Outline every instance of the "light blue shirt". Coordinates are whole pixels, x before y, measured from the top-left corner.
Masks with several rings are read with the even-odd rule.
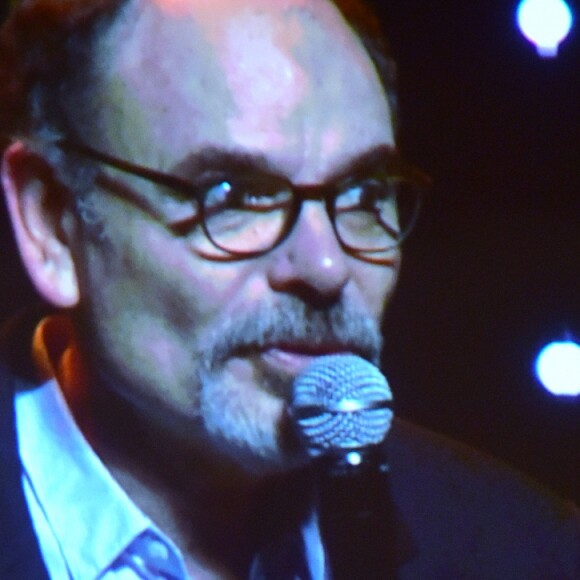
[[[108,471],[79,430],[55,380],[51,380],[37,389],[16,393],[16,423],[19,451],[23,464],[23,487],[44,561],[52,580],[103,580],[166,579],[185,580],[187,576],[181,554],[175,546],[130,499]]]
[[[85,439],[75,422],[58,385],[54,379],[37,388],[18,392],[15,400],[17,434],[23,467],[23,487],[44,561],[52,580],[159,580],[184,580],[188,578],[181,553],[176,547],[133,502],[112,476]],[[323,551],[315,515],[301,529],[306,560],[312,578],[318,580],[326,577]]]

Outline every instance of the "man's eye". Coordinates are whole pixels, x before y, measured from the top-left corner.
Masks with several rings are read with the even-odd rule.
[[[208,188],[205,199],[205,207],[206,215],[218,212],[235,210],[261,212],[277,210],[289,203],[291,195],[287,188],[262,180],[241,180],[237,181],[223,181]]]
[[[396,201],[397,188],[397,184],[396,180],[388,179],[370,178],[366,180],[348,185],[340,194],[337,199],[336,206],[337,212],[359,211],[384,211],[385,206],[395,205]]]

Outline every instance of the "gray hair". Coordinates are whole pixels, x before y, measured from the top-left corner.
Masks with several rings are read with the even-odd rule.
[[[91,93],[99,66],[98,55],[95,50],[96,41],[103,36],[113,23],[129,0],[22,0],[21,4],[10,15],[0,33],[0,129],[4,135],[33,136],[54,132],[61,134],[74,134],[77,116],[83,115],[83,108],[79,104],[88,105],[91,101]]]

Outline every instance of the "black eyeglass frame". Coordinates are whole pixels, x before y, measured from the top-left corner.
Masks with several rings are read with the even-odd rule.
[[[207,225],[205,203],[205,188],[202,194],[199,187],[183,178],[118,158],[77,141],[61,139],[54,143],[62,150],[113,168],[127,174],[141,178],[163,187],[175,190],[195,199],[198,203],[199,213],[196,217],[209,241],[218,249],[225,252],[235,258],[250,259],[266,254],[281,244],[289,235],[293,229],[299,216],[304,201],[323,201],[338,242],[343,250],[361,260],[375,263],[390,262],[390,258],[381,259],[377,254],[384,254],[399,248],[408,236],[416,222],[421,204],[421,194],[429,188],[431,180],[423,171],[396,156],[397,177],[403,177],[406,182],[414,184],[417,188],[416,206],[407,226],[399,239],[391,246],[375,249],[364,249],[353,246],[343,241],[336,222],[336,210],[334,201],[340,192],[340,187],[346,182],[311,185],[296,185],[280,176],[276,177],[292,194],[292,201],[285,224],[276,241],[265,249],[254,251],[237,251],[224,247],[216,242]],[[184,235],[187,227],[182,223],[168,226],[178,235]]]

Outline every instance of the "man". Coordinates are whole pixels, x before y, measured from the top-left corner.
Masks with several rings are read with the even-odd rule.
[[[44,567],[51,578],[162,578],[324,577],[327,572],[313,509],[308,461],[287,416],[294,378],[321,354],[351,352],[377,363],[380,350],[379,324],[396,280],[407,218],[392,202],[393,184],[415,182],[419,175],[396,156],[393,99],[382,57],[351,27],[356,24],[377,35],[371,17],[360,2],[302,0],[30,0],[13,15],[2,34],[3,132],[11,137],[3,156],[2,179],[8,208],[24,263],[40,295],[55,311],[35,324],[31,338],[21,325],[11,334],[5,358],[3,436],[3,462],[7,467],[1,495],[5,520],[0,577],[35,578]],[[390,437],[394,498],[401,516],[395,549],[401,578],[574,577],[578,569],[578,514],[541,495],[535,495],[516,478],[471,455],[472,469],[460,465],[466,453],[401,424]]]

